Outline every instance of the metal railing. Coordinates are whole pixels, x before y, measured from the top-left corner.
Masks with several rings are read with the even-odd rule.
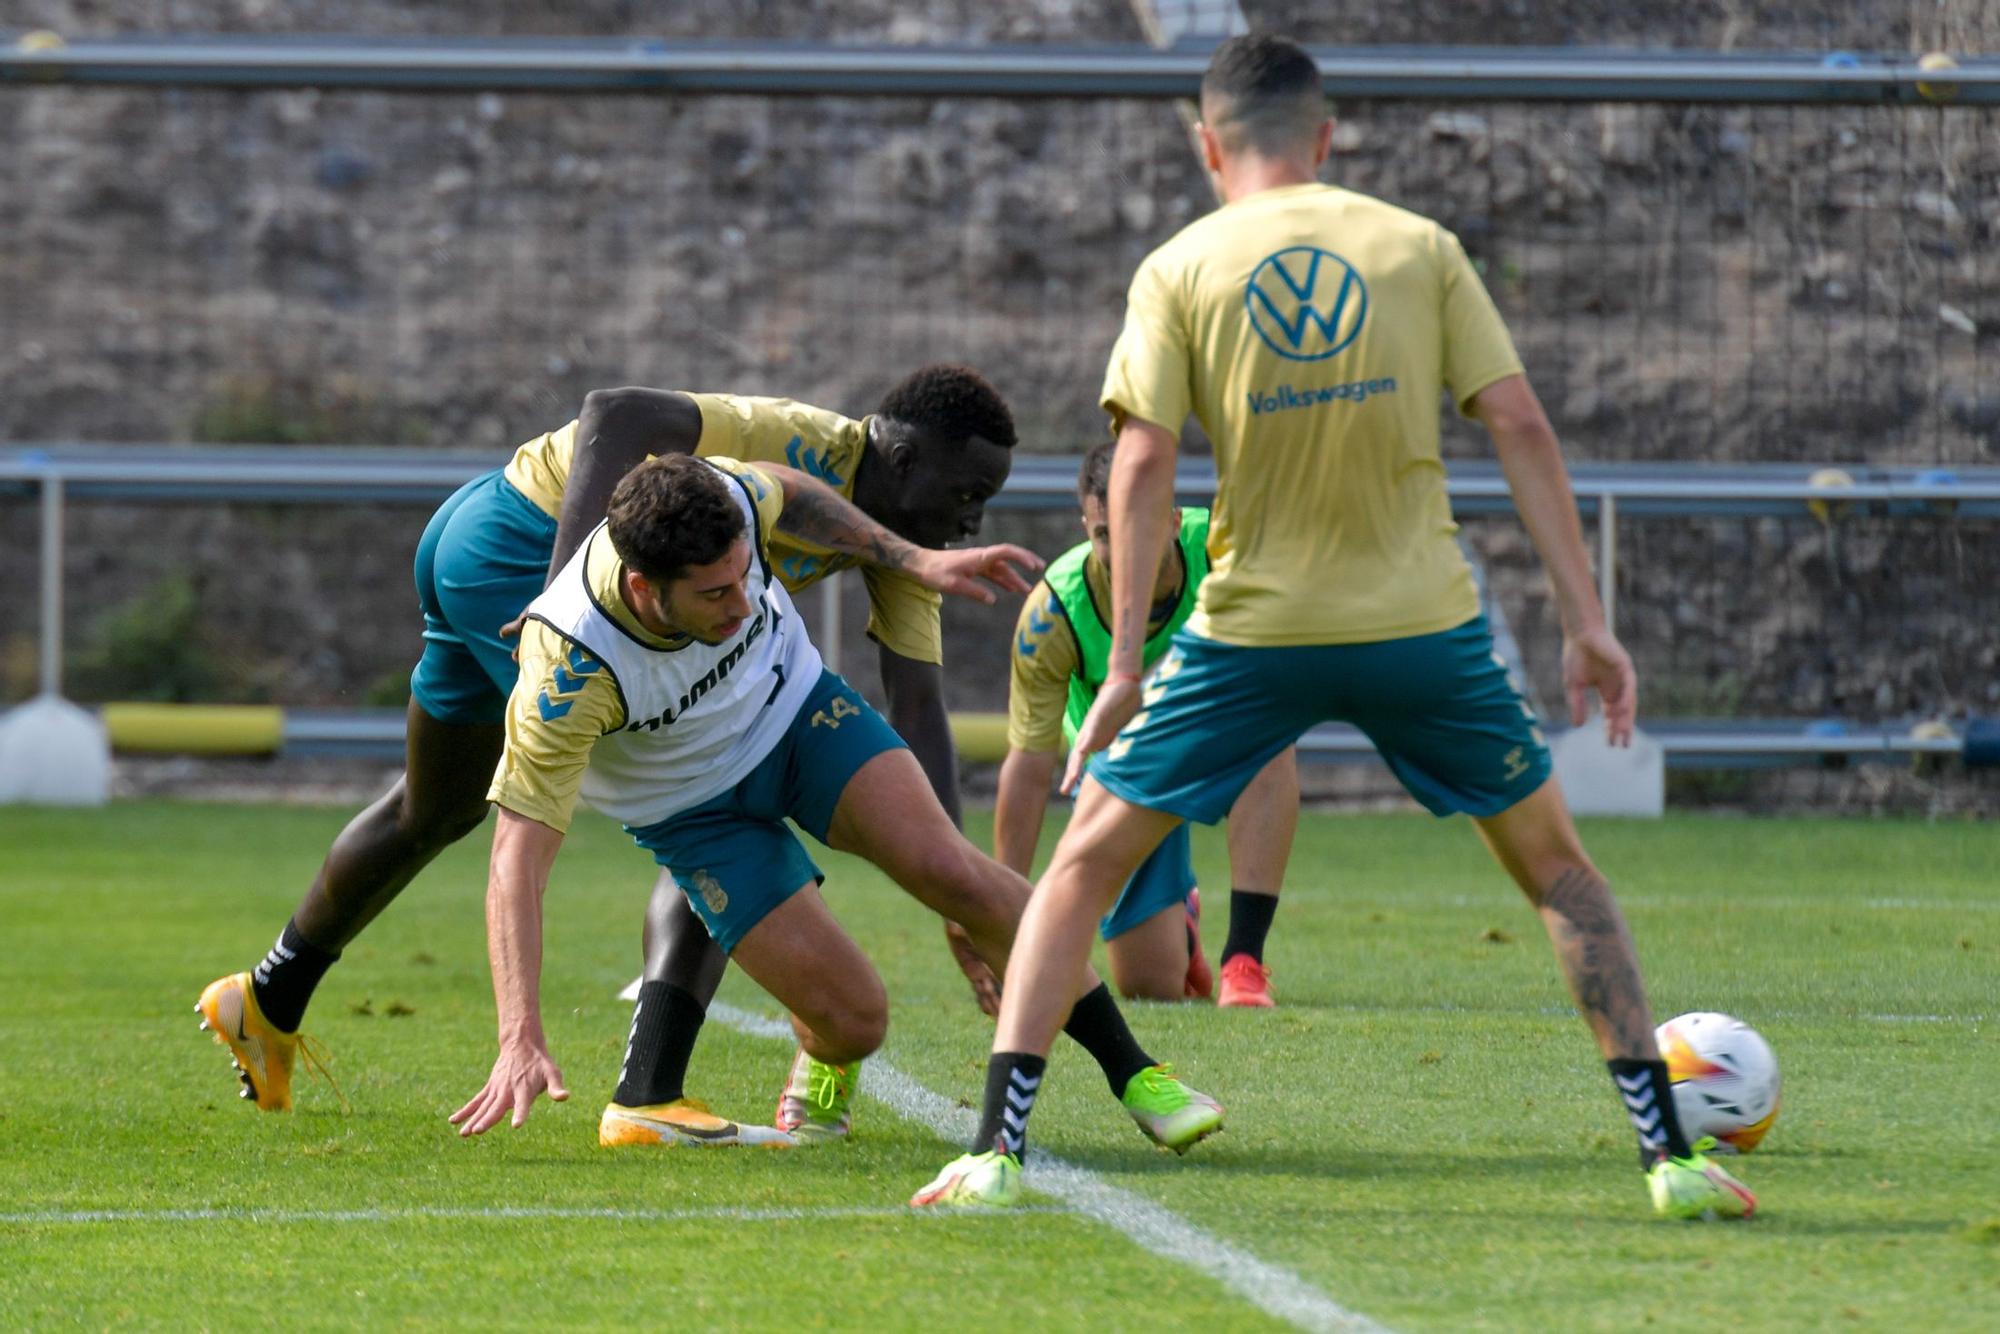
[[[1213,43],[1192,40],[1163,51],[1141,46],[949,46],[835,47],[814,43],[671,42],[644,38],[572,41],[233,37],[224,36],[82,39],[72,43],[37,33],[0,47],[0,82],[113,86],[521,91],[666,95],[692,94],[1186,98],[1195,95]],[[1324,47],[1314,49],[1329,96],[1372,100],[1427,99],[1587,102],[1597,100],[1790,104],[2000,103],[2000,62],[1978,57],[1946,71],[1921,69],[1915,57],[1758,53],[1732,54],[1559,49]]]
[[[505,462],[508,452],[450,453],[381,448],[49,447],[0,447],[0,495],[40,495],[40,679],[43,692],[60,694],[63,676],[63,562],[65,505],[71,498],[107,501],[436,504],[464,482]],[[1787,465],[1698,465],[1573,464],[1572,483],[1580,513],[1598,518],[1600,592],[1609,618],[1615,614],[1618,516],[1800,516],[1835,505],[1848,513],[1916,514],[1949,512],[1961,517],[2000,518],[2000,468],[1946,470],[1852,466],[1840,471],[1852,482],[1828,483],[1824,470]],[[1768,721],[1730,725],[1648,722],[1672,766],[1751,767],[1834,756],[1881,759],[1959,752],[1957,737],[1920,737],[1892,728],[1806,733],[1797,722]],[[401,712],[308,710],[286,715],[285,745],[305,753],[386,753],[401,740]],[[1052,510],[1074,505],[1075,458],[1023,454],[994,508]],[[1498,466],[1486,460],[1450,463],[1449,494],[1459,515],[1506,513],[1513,506]],[[1306,754],[1320,758],[1360,757],[1373,750],[1352,727],[1319,727],[1301,743]],[[1213,498],[1216,474],[1206,459],[1189,459],[1176,475],[1179,498],[1194,503]],[[822,582],[822,616],[838,618],[837,585]]]

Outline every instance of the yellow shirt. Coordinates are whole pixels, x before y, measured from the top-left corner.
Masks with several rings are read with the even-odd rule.
[[[851,420],[837,413],[785,399],[695,393],[688,395],[701,412],[702,430],[696,456],[793,467],[816,478],[851,500],[859,464],[867,445],[867,419]],[[904,574],[875,567],[783,533],[774,533],[768,543],[774,569],[789,593],[796,594],[829,575],[859,565],[870,598],[869,637],[890,651],[920,662],[941,663],[941,596]],[[557,518],[575,452],[575,421],[523,444],[505,469],[507,480],[547,514]]]
[[[1214,444],[1219,482],[1209,540],[1212,567],[1187,628],[1206,637],[1243,646],[1370,642],[1444,631],[1469,619],[1479,610],[1475,586],[1456,542],[1439,451],[1440,395],[1447,387],[1462,411],[1480,390],[1523,369],[1503,323],[1454,235],[1426,218],[1336,186],[1305,184],[1259,192],[1192,223],[1146,259],[1131,282],[1125,326],[1112,353],[1101,398],[1116,426],[1131,415],[1177,432],[1192,412]]]
[[[1076,637],[1069,628],[1063,606],[1045,580],[1038,582],[1024,601],[1011,647],[1007,739],[1010,749],[1043,752],[1066,750],[1063,729],[1071,677],[1080,673],[1081,661]],[[1147,637],[1157,632],[1177,612],[1185,582],[1177,579],[1169,595],[1156,601],[1149,610]],[[1086,585],[1098,607],[1109,607],[1111,588],[1104,569],[1093,554],[1084,560]]]
[[[562,832],[568,829],[592,749],[600,738],[625,726],[625,702],[611,673],[596,658],[540,620],[529,619],[521,631],[518,677],[506,711],[506,745],[488,792],[489,801]],[[690,641],[660,638],[645,628],[625,603],[621,591],[623,565],[602,526],[585,545],[585,573],[598,603],[621,628],[645,645],[667,649]],[[783,505],[782,491],[767,474],[731,459],[717,457],[708,461],[750,483],[763,532],[768,535]]]

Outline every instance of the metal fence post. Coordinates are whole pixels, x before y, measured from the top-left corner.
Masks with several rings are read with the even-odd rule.
[[[1615,635],[1615,610],[1617,515],[1615,497],[1607,492],[1598,495],[1599,515],[1599,582],[1600,598],[1607,631]]]
[[[827,669],[838,674],[841,669],[843,622],[841,591],[838,575],[820,580],[821,630],[820,641],[821,655]]]
[[[59,696],[62,692],[63,574],[62,570],[64,485],[61,475],[50,468],[41,476],[41,512],[40,551],[41,575],[40,604],[40,688],[43,694]]]

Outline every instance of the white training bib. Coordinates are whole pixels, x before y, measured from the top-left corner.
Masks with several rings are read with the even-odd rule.
[[[771,577],[757,511],[740,480],[723,471],[744,514],[754,556],[746,587],[753,612],[726,642],[713,646],[694,641],[669,649],[644,643],[609,615],[594,593],[589,568],[593,547],[602,561],[613,553],[594,531],[527,613],[605,664],[624,702],[625,724],[597,741],[580,791],[593,807],[631,827],[650,825],[708,800],[740,782],[778,743],[821,675],[822,661],[784,587]]]

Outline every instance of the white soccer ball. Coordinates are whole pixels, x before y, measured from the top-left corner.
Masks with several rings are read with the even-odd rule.
[[[1776,1119],[1780,1097],[1780,1073],[1774,1053],[1764,1038],[1748,1025],[1728,1015],[1708,1011],[1683,1014],[1660,1025],[1656,1032],[1657,1045],[1667,1066],[1680,1124],[1689,1142],[1712,1135],[1720,1152],[1748,1153],[1759,1144]]]

